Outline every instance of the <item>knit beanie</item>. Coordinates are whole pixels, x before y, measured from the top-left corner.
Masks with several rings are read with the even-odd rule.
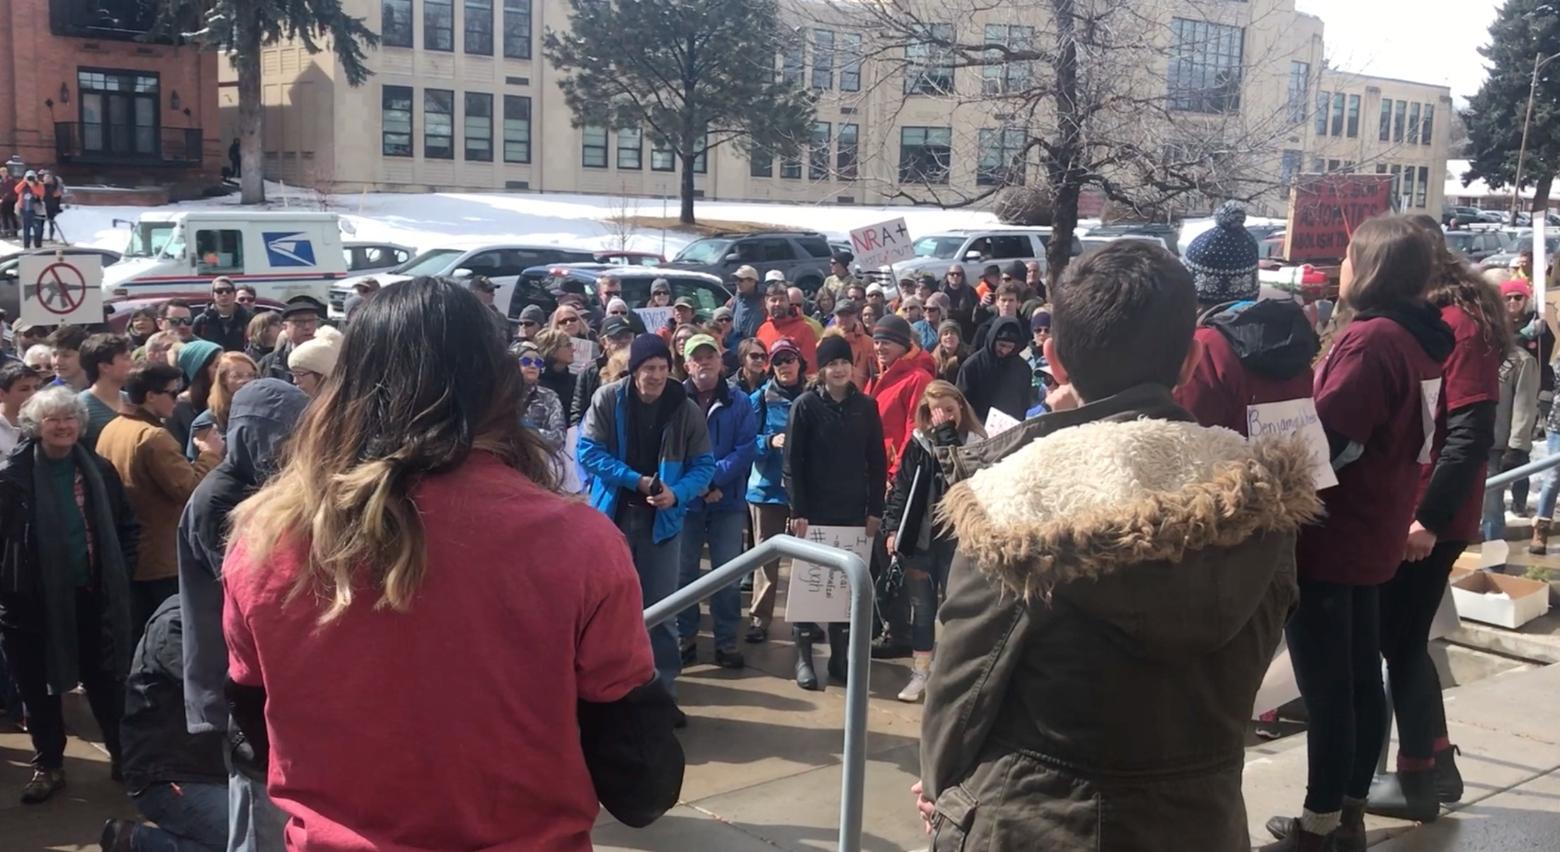
[[[912,344],[912,330],[908,322],[898,315],[888,314],[879,319],[874,326],[873,333],[874,340],[880,340],[899,344],[909,350]]]
[[[1031,316],[1031,327],[1032,331],[1047,330],[1051,328],[1052,319],[1050,312],[1043,310],[1036,310]]]
[[[662,358],[670,366],[672,362],[671,352],[666,342],[657,334],[646,333],[636,336],[630,344],[628,367],[629,372],[633,373],[648,360],[652,358]]]
[[[316,373],[322,376],[331,375],[340,353],[340,338],[317,337],[295,347],[288,357],[287,366],[291,369],[301,369]]]
[[[219,345],[203,339],[194,339],[183,344],[177,357],[177,363],[187,382],[193,383],[196,376],[207,364],[210,360],[221,353],[222,349]]]
[[[852,347],[842,335],[828,334],[819,343],[816,350],[816,356],[820,370],[836,359],[842,359],[854,363]]]
[[[1194,276],[1194,284],[1198,301],[1205,304],[1214,304],[1231,301],[1256,299],[1259,294],[1257,274],[1258,264],[1258,247],[1256,241],[1244,227],[1246,215],[1244,208],[1231,200],[1220,207],[1215,216],[1216,226],[1195,238],[1185,252],[1184,263]]]
[[[957,334],[962,342],[964,336],[962,327],[957,320],[948,319],[943,321],[937,329],[939,338],[944,334],[951,331]]]

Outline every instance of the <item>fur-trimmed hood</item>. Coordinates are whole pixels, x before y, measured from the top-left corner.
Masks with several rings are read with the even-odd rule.
[[[1098,421],[1059,430],[1033,442],[950,489],[939,507],[940,516],[955,529],[966,560],[1021,598],[1049,597],[1056,586],[1083,578],[1101,579],[1143,562],[1181,563],[1203,551],[1234,547],[1266,533],[1291,533],[1318,515],[1321,507],[1312,484],[1307,450],[1296,441],[1248,441],[1232,431],[1170,420],[1139,419],[1126,421]]]

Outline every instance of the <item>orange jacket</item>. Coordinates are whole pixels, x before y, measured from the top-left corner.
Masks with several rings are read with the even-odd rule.
[[[776,341],[783,337],[790,337],[798,348],[805,363],[805,371],[807,375],[814,375],[819,370],[816,361],[817,336],[805,318],[796,316],[789,316],[778,320],[766,319],[757,331],[756,338],[765,345],[766,351]]]
[[[892,482],[906,444],[915,430],[914,413],[926,389],[934,377],[930,364],[930,356],[918,348],[914,348],[880,375],[868,382],[866,392],[876,401],[883,429],[885,451],[888,462],[888,482]]]

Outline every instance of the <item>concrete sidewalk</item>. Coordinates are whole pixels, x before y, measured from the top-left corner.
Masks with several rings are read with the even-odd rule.
[[[746,852],[833,849],[836,841],[844,692],[836,685],[819,694],[800,691],[791,681],[790,644],[777,641],[749,648],[749,668],[731,672],[703,664],[691,668],[679,683],[679,698],[692,720],[682,737],[689,765],[681,805],[647,830],[629,830],[603,814],[594,836],[599,850]],[[1467,798],[1451,813],[1429,827],[1371,818],[1371,842],[1386,852],[1552,850],[1560,848],[1560,732],[1551,719],[1560,692],[1560,665],[1538,669],[1516,669],[1445,693],[1452,738],[1464,751],[1459,762],[1467,782]],[[93,849],[103,818],[132,815],[121,791],[107,780],[106,758],[94,744],[72,737],[69,750],[70,788],[43,807],[22,807],[13,796],[26,779],[29,748],[25,734],[0,733],[0,851]],[[926,843],[907,792],[917,773],[919,707],[893,700],[907,674],[904,664],[877,662],[872,669],[864,851],[924,850]],[[1304,738],[1293,737],[1250,749],[1244,789],[1254,845],[1267,841],[1262,825],[1271,815],[1298,813],[1305,780]],[[79,700],[68,715],[75,731],[91,729]],[[702,659],[709,660],[708,644],[701,646]]]

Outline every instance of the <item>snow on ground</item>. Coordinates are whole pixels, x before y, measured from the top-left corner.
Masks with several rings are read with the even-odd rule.
[[[677,200],[623,199],[610,196],[508,192],[482,193],[371,193],[331,196],[323,207],[317,194],[268,183],[266,210],[329,210],[343,215],[346,240],[389,241],[422,250],[445,245],[469,246],[497,242],[541,243],[590,248],[624,248],[673,255],[696,236],[690,233],[636,228],[623,246],[611,220],[623,214],[648,218],[677,217]],[[903,216],[914,235],[959,227],[983,227],[998,223],[990,212],[925,208],[698,201],[695,214],[702,219],[749,222],[816,230],[843,241],[851,229]],[[71,243],[120,250],[126,245],[128,231],[113,220],[132,221],[147,209],[168,210],[222,209],[238,205],[236,195],[158,207],[72,207],[62,212],[58,223]],[[0,256],[18,250],[19,244],[0,241]]]

